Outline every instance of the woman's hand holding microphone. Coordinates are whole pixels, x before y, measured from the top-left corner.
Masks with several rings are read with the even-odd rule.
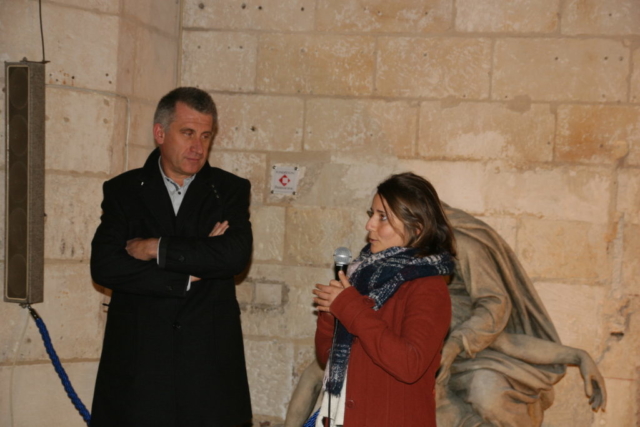
[[[324,312],[331,313],[330,308],[331,305],[337,296],[345,289],[352,286],[343,271],[339,271],[338,276],[339,280],[331,280],[329,285],[316,284],[316,288],[312,292],[317,296],[313,299],[319,311]]]

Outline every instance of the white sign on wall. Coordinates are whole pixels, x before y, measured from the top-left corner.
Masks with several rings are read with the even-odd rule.
[[[296,195],[298,179],[298,166],[272,166],[271,193],[276,194]]]

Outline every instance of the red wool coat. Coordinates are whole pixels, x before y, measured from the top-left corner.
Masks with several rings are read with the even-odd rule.
[[[435,375],[440,363],[440,352],[451,321],[451,303],[446,284],[442,275],[417,279],[403,284],[393,297],[378,311],[373,310],[373,302],[370,298],[363,296],[353,287],[346,289],[332,303],[331,310],[354,337],[348,364],[345,417],[345,427],[436,427],[435,404]],[[330,314],[321,313],[318,318],[315,340],[317,355],[322,366],[326,365],[332,341],[334,321]]]

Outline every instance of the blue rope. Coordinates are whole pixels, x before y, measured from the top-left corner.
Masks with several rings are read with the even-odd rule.
[[[319,415],[320,409],[318,409],[315,413],[311,415],[311,417],[307,420],[303,426],[304,427],[315,427],[317,418]]]
[[[75,391],[62,365],[52,344],[50,336],[43,321],[35,310],[28,304],[23,304],[23,307],[27,308],[34,319],[42,337],[46,350],[67,394],[87,425],[90,423],[91,415],[82,402]]]

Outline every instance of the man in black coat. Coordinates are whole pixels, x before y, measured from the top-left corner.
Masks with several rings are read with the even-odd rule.
[[[108,317],[92,409],[91,427],[225,427],[238,425],[252,418],[245,364],[239,307],[235,295],[234,276],[245,269],[250,259],[252,238],[249,216],[250,182],[210,165],[206,160],[217,129],[217,111],[208,93],[195,88],[178,88],[163,97],[155,113],[153,133],[158,148],[151,153],[143,168],[124,173],[104,183],[103,216],[92,243],[91,271],[94,282],[113,291],[108,311]]]

